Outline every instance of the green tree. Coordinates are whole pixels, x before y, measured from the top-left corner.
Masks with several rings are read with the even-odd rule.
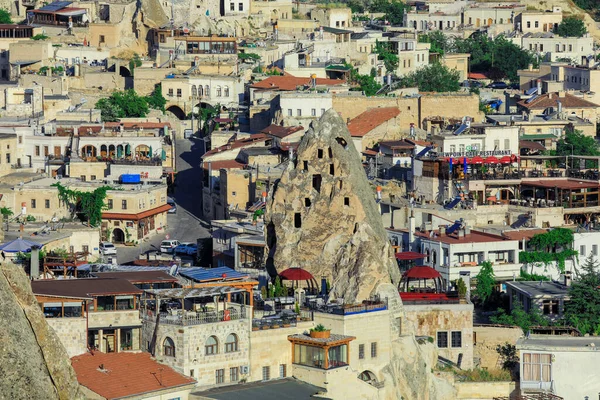
[[[479,272],[475,278],[477,282],[476,288],[473,293],[479,298],[482,303],[485,303],[487,299],[489,299],[494,289],[495,283],[495,277],[493,267],[491,261],[484,261]]]
[[[0,9],[0,23],[3,24],[13,24],[13,23],[10,12],[4,9]]]
[[[582,19],[575,17],[566,17],[558,26],[556,30],[557,34],[563,37],[581,37],[587,33],[584,21]]]
[[[142,65],[142,61],[140,57],[137,53],[134,53],[133,57],[132,58],[129,62],[129,68],[132,76],[134,73],[135,68],[143,66]]]
[[[455,70],[451,70],[447,67],[439,63],[433,63],[407,75],[400,80],[402,87],[418,87],[421,92],[452,92],[461,90],[459,81],[460,73]]]
[[[247,61],[245,60],[254,61],[259,61],[261,58],[261,56],[255,53],[238,53],[238,59],[242,61]]]
[[[441,31],[432,31],[432,32],[425,34],[419,36],[419,42],[424,43],[431,43],[430,52],[439,54],[443,56],[446,52],[450,53],[454,52],[454,42],[450,39]]]
[[[158,109],[164,113],[165,111],[166,100],[162,94],[162,88],[160,84],[157,84],[154,90],[150,96],[146,96],[146,101],[149,107],[154,109]]]
[[[378,55],[378,59],[383,61],[387,72],[395,72],[399,64],[399,60],[398,55],[391,51],[390,44],[389,42],[383,42],[376,41],[376,46],[373,52]]]
[[[0,213],[6,223],[6,229],[8,232],[9,226],[9,217],[13,215],[13,211],[6,207],[2,207],[1,209],[0,207]]]
[[[598,265],[594,260],[593,256],[590,254],[581,268],[578,278],[572,285],[569,290],[570,301],[565,304],[565,319],[567,323],[575,327],[583,334],[600,334],[600,276],[598,272]]]
[[[388,22],[393,25],[402,25],[404,18],[404,13],[407,7],[405,3],[401,1],[397,0],[392,0],[389,4],[385,17]]]
[[[362,13],[366,10],[365,9],[364,3],[359,0],[349,0],[345,3],[351,9],[352,13]]]
[[[146,98],[138,95],[133,89],[125,90],[112,93],[110,97],[99,100],[96,104],[96,108],[101,110],[102,120],[107,122],[116,121],[122,118],[138,118],[145,117],[149,111],[148,103]]]
[[[553,154],[561,156],[565,156],[573,154],[578,155],[596,156],[600,155],[600,147],[594,137],[584,135],[582,131],[571,128],[567,128],[565,132],[565,137],[557,142],[556,150]]]
[[[547,326],[551,323],[547,318],[543,316],[537,307],[531,307],[528,312],[525,311],[522,304],[517,297],[513,297],[513,307],[510,313],[507,313],[503,308],[499,308],[496,314],[490,317],[490,322],[497,324],[513,326],[519,326],[525,334],[534,326]]]

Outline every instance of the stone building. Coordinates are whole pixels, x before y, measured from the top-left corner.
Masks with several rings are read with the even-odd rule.
[[[10,174],[13,170],[12,165],[17,165],[17,159],[16,155],[17,151],[17,135],[0,133],[0,177]]]
[[[399,139],[401,135],[398,122],[400,113],[399,109],[395,107],[388,107],[386,108],[376,108],[368,110],[348,122],[348,129],[352,138],[357,151],[362,152],[368,148],[372,148],[375,144],[385,140],[390,140]]]

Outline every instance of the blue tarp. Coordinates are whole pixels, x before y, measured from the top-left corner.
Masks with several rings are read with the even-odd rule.
[[[236,271],[230,268],[226,267],[209,268],[195,267],[190,268],[184,268],[179,270],[179,274],[187,278],[192,279],[198,281],[202,281],[222,279],[224,274],[226,275],[226,278],[246,278],[248,275]]]
[[[11,253],[18,253],[20,252],[25,253],[31,251],[31,247],[35,245],[41,247],[44,245],[33,241],[26,240],[21,238],[19,238],[12,241],[0,244],[0,251]]]

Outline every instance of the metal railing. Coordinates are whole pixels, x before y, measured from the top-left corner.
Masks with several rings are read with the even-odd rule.
[[[243,319],[246,319],[246,312],[245,307],[241,307],[239,310],[233,309],[223,310],[216,312],[198,312],[178,310],[174,310],[174,313],[161,312],[159,323],[163,324],[185,326],[189,326],[212,323],[224,322]],[[156,321],[156,312],[151,310],[143,310],[143,319],[149,321]]]
[[[289,327],[293,327],[297,326],[297,320],[292,318],[264,318],[262,319],[253,319],[252,324],[253,330],[261,330],[282,328]]]
[[[366,300],[359,304],[328,304],[320,305],[316,303],[309,303],[309,307],[311,310],[330,314],[341,315],[349,315],[363,313],[386,310],[388,307],[388,302],[387,298],[381,300],[378,295],[376,297]]]

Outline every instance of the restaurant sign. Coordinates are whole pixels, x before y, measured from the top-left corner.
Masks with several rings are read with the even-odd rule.
[[[450,157],[455,158],[464,157],[468,157],[468,158],[476,156],[484,157],[495,156],[512,156],[512,150],[504,150],[484,151],[472,150],[466,149],[466,151],[460,152],[445,152],[441,153],[441,157]]]

